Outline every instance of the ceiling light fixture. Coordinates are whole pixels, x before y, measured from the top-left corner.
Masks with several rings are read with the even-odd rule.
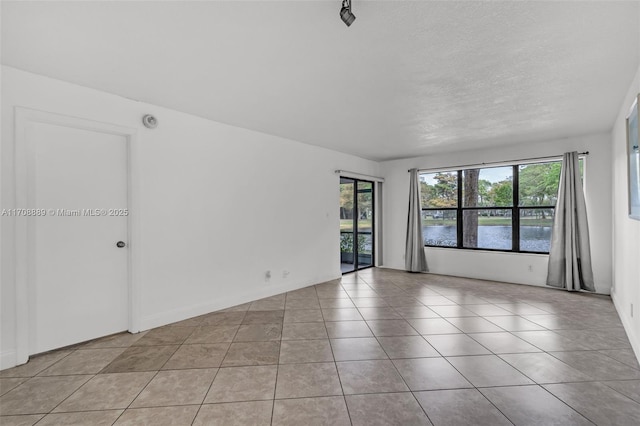
[[[356,19],[355,15],[351,12],[351,0],[343,0],[342,3],[342,7],[340,13],[341,20],[349,27],[354,21]]]

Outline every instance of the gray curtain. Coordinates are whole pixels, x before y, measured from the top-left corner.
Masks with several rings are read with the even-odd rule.
[[[405,270],[412,272],[424,272],[428,271],[427,263],[424,248],[424,243],[422,231],[420,192],[419,177],[416,169],[410,169],[410,186],[408,216],[405,253]]]
[[[577,291],[582,290],[595,291],[591,259],[587,215],[580,173],[578,156],[577,152],[564,153],[553,227],[548,269],[547,285],[566,289],[570,291]]]

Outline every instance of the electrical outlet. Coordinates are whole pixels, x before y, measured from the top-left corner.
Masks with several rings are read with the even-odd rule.
[[[269,270],[268,269],[265,273],[265,281],[268,282],[271,278],[271,271]]]

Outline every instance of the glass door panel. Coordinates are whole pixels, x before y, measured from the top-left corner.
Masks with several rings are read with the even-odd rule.
[[[354,241],[355,226],[354,225],[354,209],[355,205],[354,198],[354,192],[355,180],[341,177],[340,180],[340,249],[341,267],[342,273],[352,272],[356,269]]]
[[[356,270],[374,266],[374,201],[373,182],[341,177],[340,182],[340,252],[342,273],[352,272]]]
[[[373,237],[373,182],[357,181],[357,236],[358,234],[356,249],[358,256],[358,269],[373,266],[373,246],[374,242]]]

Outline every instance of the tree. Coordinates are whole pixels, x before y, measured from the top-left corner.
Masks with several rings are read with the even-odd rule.
[[[478,181],[478,188],[479,206],[489,206],[489,194],[492,184],[489,180],[482,179]]]
[[[432,197],[429,201],[429,207],[457,207],[457,175],[453,173],[437,173],[434,177],[435,183],[432,190]]]
[[[479,169],[470,169],[464,171],[464,201],[463,205],[467,207],[475,207],[478,205],[479,191]],[[477,247],[478,239],[478,210],[466,210],[463,219],[463,247]]]
[[[495,183],[491,188],[490,193],[493,200],[493,206],[511,206],[513,203],[513,188],[512,181],[509,179],[499,182]]]
[[[519,173],[520,200],[522,205],[528,206],[551,205],[555,204],[560,177],[561,163],[557,162],[545,163],[522,166]]]
[[[353,184],[349,183],[346,184],[342,183],[340,185],[340,199],[341,215],[341,219],[349,219],[353,218],[353,197],[354,193],[353,188]]]

